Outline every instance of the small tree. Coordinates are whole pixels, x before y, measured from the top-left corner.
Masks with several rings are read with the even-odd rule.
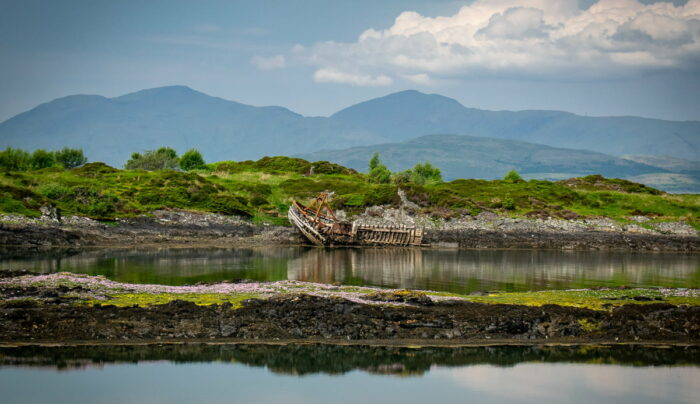
[[[178,156],[174,149],[166,147],[163,147],[157,150],[151,150],[147,151],[142,154],[138,153],[133,153],[125,165],[125,169],[140,169],[152,171],[167,169],[174,169],[178,168],[179,162]]]
[[[40,169],[50,167],[52,167],[56,162],[54,154],[43,149],[37,149],[31,156],[30,162],[32,169]]]
[[[516,170],[511,170],[503,177],[504,181],[513,182],[519,182],[524,180],[522,178]]]
[[[55,161],[67,169],[78,167],[83,165],[87,162],[87,158],[85,157],[82,149],[74,149],[66,147],[58,151],[54,152]]]
[[[379,155],[376,151],[370,160],[368,176],[369,182],[374,183],[384,184],[390,182],[392,173],[384,164],[382,164],[379,158]]]
[[[0,169],[7,172],[14,171],[24,171],[30,168],[31,162],[31,157],[26,151],[19,149],[14,149],[8,146],[4,151],[0,152]]]
[[[411,171],[411,181],[419,185],[438,183],[442,182],[442,177],[440,168],[434,167],[430,162],[426,162],[422,164],[418,162]]]
[[[201,154],[198,150],[194,149],[190,149],[180,158],[179,163],[180,168],[186,171],[197,169],[206,169],[206,164]]]

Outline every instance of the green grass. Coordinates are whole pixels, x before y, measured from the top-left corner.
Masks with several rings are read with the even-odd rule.
[[[64,215],[79,215],[104,220],[148,214],[157,209],[181,209],[244,216],[258,223],[286,224],[286,213],[292,199],[308,201],[322,191],[333,191],[337,194],[331,206],[356,214],[368,206],[388,204],[398,206],[397,185],[368,184],[365,174],[326,162],[311,163],[304,160],[285,157],[267,157],[257,161],[211,163],[208,169],[195,172],[120,170],[96,162],[72,170],[48,169],[0,174],[0,212],[38,217],[40,207],[48,203],[56,205]],[[683,219],[700,229],[700,195],[670,195],[629,181],[590,176],[583,178],[556,182],[532,180],[528,181],[514,181],[462,179],[446,183],[421,186],[413,184],[403,185],[409,199],[417,203],[425,213],[444,218],[467,213],[474,215],[486,210],[515,217],[536,214],[556,217],[589,216],[604,216],[623,221],[634,215],[646,215],[657,221]]]

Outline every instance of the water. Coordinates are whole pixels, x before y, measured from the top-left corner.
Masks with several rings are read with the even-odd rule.
[[[136,402],[189,403],[195,402],[218,403],[317,403],[398,402],[403,403],[504,402],[633,403],[695,403],[700,394],[700,347],[668,347],[662,348],[630,346],[590,347],[507,346],[502,347],[414,348],[312,345],[164,345],[160,346],[113,346],[50,348],[0,348],[0,388],[4,403],[132,403]]]
[[[269,247],[265,248],[199,249],[125,249],[51,250],[39,252],[0,250],[0,269],[27,269],[45,273],[63,271],[106,276],[116,281],[177,285],[240,279],[267,281],[292,279],[303,281],[446,291],[461,293],[498,290],[515,291],[577,288],[599,286],[700,287],[700,254],[688,254],[506,250],[444,250],[405,248],[342,248],[334,249],[291,247]]]

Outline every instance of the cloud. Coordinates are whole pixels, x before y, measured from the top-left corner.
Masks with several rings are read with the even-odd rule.
[[[600,0],[587,9],[579,9],[578,0],[477,0],[450,16],[427,17],[411,11],[402,12],[386,30],[369,29],[360,34],[357,41],[348,43],[332,42],[317,43],[305,48],[297,47],[292,54],[317,68],[314,77],[318,82],[334,82],[358,85],[387,85],[392,83],[392,77],[427,84],[442,78],[466,77],[476,75],[510,75],[571,78],[634,74],[655,69],[700,69],[700,0],[690,0],[682,6],[661,2],[645,5],[636,0]]]
[[[255,65],[262,70],[267,70],[280,69],[286,67],[286,59],[284,55],[275,55],[277,56],[269,57],[255,56],[251,59],[251,63]]]
[[[338,83],[349,84],[359,86],[387,86],[392,84],[393,80],[388,76],[381,74],[377,76],[373,76],[369,74],[361,74],[344,72],[331,68],[323,68],[317,70],[314,74],[314,81],[322,83]]]

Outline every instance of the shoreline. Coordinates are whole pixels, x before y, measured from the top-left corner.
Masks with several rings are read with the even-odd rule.
[[[234,217],[195,212],[173,211],[159,211],[152,217],[142,217],[105,223],[82,217],[69,217],[60,221],[43,218],[35,219],[16,216],[0,216],[0,246],[21,249],[39,249],[57,247],[132,247],[136,246],[171,247],[180,246],[201,247],[302,246],[309,245],[295,228],[291,227],[257,224]],[[498,217],[486,215],[482,217],[435,224],[425,229],[425,248],[574,250],[579,251],[637,251],[694,253],[700,252],[700,237],[695,230],[681,222],[668,222],[669,231],[652,230],[635,225],[621,225],[608,220],[572,221],[561,219],[551,220]]]
[[[435,341],[439,344],[473,345],[515,343],[528,345],[554,343],[574,344],[589,343],[593,344],[618,343],[700,344],[700,289],[577,289],[558,291],[459,295],[436,292],[328,285],[295,281],[234,283],[224,282],[203,285],[177,286],[119,283],[102,277],[62,273],[47,275],[8,274],[0,282],[0,343],[95,341],[109,342],[142,341],[174,342],[183,341],[323,341],[331,343],[384,341],[412,345],[417,341]]]

